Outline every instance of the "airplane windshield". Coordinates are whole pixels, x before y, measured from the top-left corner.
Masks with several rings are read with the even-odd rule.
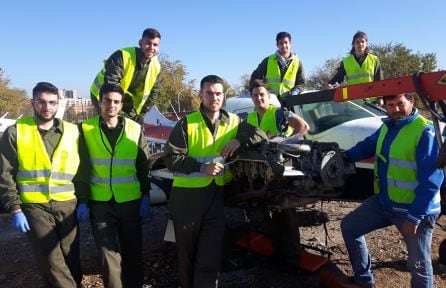
[[[358,119],[378,116],[379,117],[386,116],[385,111],[379,107],[372,105],[368,105],[362,100],[354,100],[356,101],[336,102],[332,101],[299,105],[295,107],[295,111],[300,110],[300,113],[310,126],[309,134],[311,135],[320,133],[336,126],[346,122]]]

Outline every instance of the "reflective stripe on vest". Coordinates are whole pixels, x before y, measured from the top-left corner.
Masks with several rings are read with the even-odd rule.
[[[346,74],[347,85],[372,82],[374,81],[374,73],[377,61],[377,56],[369,53],[364,61],[360,67],[359,63],[355,59],[354,55],[349,55],[343,59],[343,63]]]
[[[57,180],[72,180],[73,176],[75,175],[66,173],[58,172],[51,172],[51,170],[36,170],[34,171],[18,171],[17,173],[17,177],[24,178],[38,178],[45,177],[43,178],[50,177],[50,175],[52,179]]]
[[[122,177],[118,177],[108,178],[110,177],[102,178],[97,176],[93,176],[92,175],[91,180],[93,183],[102,184],[107,184],[105,185],[112,184],[110,185],[117,184],[127,184],[138,181],[138,179],[135,174],[132,176]]]
[[[299,66],[299,60],[296,55],[292,55],[292,60],[281,80],[281,75],[276,54],[271,54],[268,58],[266,77],[266,82],[271,92],[275,94],[279,97],[286,97],[291,89],[295,86],[295,81]]]
[[[420,115],[411,122],[401,128],[391,145],[389,153],[389,159],[385,159],[381,152],[383,142],[388,131],[387,125],[382,125],[377,142],[375,162],[375,193],[379,193],[379,182],[377,169],[378,165],[377,161],[381,160],[388,163],[387,184],[388,197],[394,202],[402,204],[411,204],[415,198],[415,190],[418,185],[417,176],[416,149],[420,138],[425,128],[431,122]]]
[[[143,94],[139,95],[134,95],[129,93],[128,90],[132,81],[136,65],[136,49],[137,48],[133,47],[126,48],[120,49],[122,53],[123,59],[123,77],[120,81],[120,85],[125,93],[131,95],[136,111],[139,115],[145,102],[148,98],[152,89],[161,70],[161,66],[156,55],[150,61],[149,67],[146,75]],[[91,93],[99,100],[99,95],[100,89],[104,82],[104,76],[106,71],[105,66],[97,75],[91,87]]]
[[[195,158],[200,163],[204,163],[219,162],[224,163],[224,159],[220,156],[220,152],[223,146],[237,135],[238,126],[240,122],[240,118],[236,114],[229,113],[229,123],[225,123],[221,121],[215,132],[215,139],[204,120],[201,112],[197,111],[187,115],[188,151],[187,156]],[[209,176],[203,173],[197,172],[188,174],[178,173],[174,173],[173,187],[197,188],[208,186],[214,180],[217,185],[222,186],[229,181],[232,177],[229,169],[225,169],[224,172],[216,176]]]
[[[90,185],[91,189],[90,199],[97,201],[108,201],[113,197],[119,203],[135,200],[141,198],[140,184],[137,177],[136,162],[139,140],[141,133],[141,126],[137,123],[127,118],[124,118],[124,126],[113,149],[100,127],[100,118],[97,116],[82,123],[82,127],[85,138],[85,142],[89,152],[92,168],[92,172]]]
[[[277,136],[281,133],[277,127],[277,119],[276,119],[278,107],[272,105],[271,104],[265,112],[259,124],[258,115],[257,111],[253,111],[248,114],[247,121],[250,124],[262,130],[267,133],[269,133],[275,136]],[[285,134],[285,136],[289,136],[292,134],[293,130],[289,125],[288,128]]]
[[[50,193],[50,188],[48,184],[32,185],[24,184],[20,184],[19,186],[22,191],[27,191],[27,193],[36,193],[36,192],[45,194],[52,193],[52,194],[59,193],[71,192],[75,190],[73,184],[68,184],[61,186],[55,186],[51,187],[51,191]],[[26,203],[49,203],[49,199],[47,202],[23,202]],[[67,199],[65,200],[70,200],[75,198],[74,196],[73,198]],[[64,200],[56,200],[59,201],[66,201]],[[32,195],[35,196],[37,195]]]
[[[37,125],[32,117],[27,117],[17,120],[17,149],[18,161],[17,182],[21,200],[24,203],[47,203],[52,200],[57,201],[64,201],[76,199],[74,187],[72,180],[76,173],[79,165],[79,156],[78,152],[79,134],[77,126],[67,122],[60,120],[63,126],[63,134],[54,152],[51,161],[48,155],[45,146],[38,129]]]

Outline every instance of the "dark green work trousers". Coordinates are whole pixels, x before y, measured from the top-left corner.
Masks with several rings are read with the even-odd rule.
[[[82,279],[82,275],[80,263],[79,232],[76,216],[76,206],[77,200],[71,200],[69,201],[51,201],[50,203],[34,204],[22,204],[22,209],[28,220],[31,230],[27,232],[36,261],[39,270],[41,274],[46,287],[80,287]]]
[[[103,278],[105,287],[111,287],[115,288],[122,287],[131,288],[136,287],[140,288],[143,284],[144,273],[142,261],[142,228],[139,213],[140,200],[136,200],[122,203],[117,203],[113,201],[106,202],[92,201],[90,203],[91,219],[92,229],[98,251],[99,264]]]
[[[223,237],[225,226],[223,196],[223,188],[213,183],[205,188],[184,188],[174,187],[169,202],[169,207],[174,226],[179,275],[182,288],[209,288],[217,286],[218,273],[220,268],[222,256]]]

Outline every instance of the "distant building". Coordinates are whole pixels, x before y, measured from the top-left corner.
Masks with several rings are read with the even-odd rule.
[[[78,98],[78,94],[77,90],[73,90],[59,89],[59,98],[62,99],[76,99]]]
[[[71,107],[74,113],[78,114],[92,109],[93,107],[91,100],[92,99],[80,98],[72,98],[70,97],[66,99],[67,101],[67,107],[65,108],[69,109]],[[76,91],[74,90],[69,90],[72,91]]]

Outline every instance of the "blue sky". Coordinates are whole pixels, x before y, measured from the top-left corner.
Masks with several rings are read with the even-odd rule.
[[[299,55],[308,76],[328,59],[343,56],[349,50],[352,36],[358,30],[366,31],[371,44],[401,43],[414,52],[427,53],[436,53],[439,69],[446,70],[446,43],[445,24],[446,0],[420,1],[413,0],[397,1],[326,1],[314,0],[308,1],[288,0],[272,2],[244,0],[234,1],[114,1],[60,1],[28,1],[17,0],[1,2],[0,33],[1,37],[0,52],[0,64],[13,87],[24,89],[29,93],[38,81],[50,81],[60,88],[78,90],[80,96],[89,97],[89,88],[96,74],[102,67],[102,61],[117,49],[137,45],[143,30],[149,27],[157,28],[162,36],[160,52],[167,55],[170,60],[179,60],[186,66],[189,80],[194,79],[198,81],[207,74],[218,74],[234,86],[241,85],[240,76],[252,72],[263,58],[275,51],[275,35],[281,31],[289,31],[293,38],[293,51]]]

